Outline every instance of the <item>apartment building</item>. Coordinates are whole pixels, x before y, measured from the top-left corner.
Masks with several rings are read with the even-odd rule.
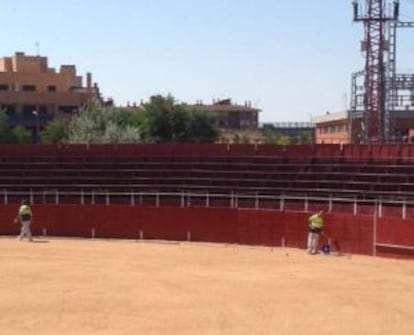
[[[318,144],[345,144],[350,143],[349,126],[348,115],[346,111],[345,112],[329,113],[329,112],[324,115],[317,116],[312,118],[312,121],[315,125],[315,142]]]
[[[251,102],[246,102],[243,104],[234,104],[231,99],[224,99],[222,100],[214,100],[212,104],[205,104],[199,101],[194,105],[189,105],[187,106],[193,109],[197,109],[205,112],[216,120],[217,125],[220,129],[233,130],[256,130],[258,127],[258,119],[260,110],[252,107]]]
[[[35,134],[37,130],[42,129],[46,123],[55,118],[68,118],[87,102],[94,98],[99,98],[99,90],[97,85],[92,83],[92,77],[91,73],[86,73],[86,85],[83,85],[83,78],[77,74],[75,65],[61,65],[59,71],[49,67],[47,57],[37,56],[29,56],[17,51],[13,57],[0,58],[0,108],[6,111],[11,126],[21,125],[30,130]]]

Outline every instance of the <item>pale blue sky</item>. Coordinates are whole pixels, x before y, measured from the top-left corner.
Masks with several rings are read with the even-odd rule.
[[[352,23],[352,0],[101,0],[0,0],[2,11],[1,15],[0,56],[11,56],[17,51],[36,55],[36,42],[40,43],[40,55],[49,57],[49,66],[58,68],[61,64],[75,64],[81,76],[90,71],[105,97],[113,97],[117,106],[147,98],[154,94],[171,94],[180,101],[193,103],[200,99],[209,104],[213,99],[231,97],[235,102],[242,103],[247,100],[262,110],[260,122],[309,121],[311,116],[343,110],[349,101],[351,73],[363,68],[364,61],[358,47],[363,35],[363,25]],[[399,43],[401,69],[414,71],[414,30],[404,30]],[[401,0],[401,20],[414,21],[414,0]]]

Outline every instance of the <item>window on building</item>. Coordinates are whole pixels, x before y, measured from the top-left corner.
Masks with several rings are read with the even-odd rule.
[[[48,87],[48,91],[51,92],[55,92],[56,90],[56,86],[54,85],[49,85]]]
[[[58,108],[58,109],[61,113],[68,114],[72,114],[76,112],[78,108],[77,106],[65,105],[60,105]]]
[[[22,85],[22,91],[36,91],[36,86],[34,85]]]
[[[9,86],[6,84],[0,84],[0,91],[8,91],[9,90]]]

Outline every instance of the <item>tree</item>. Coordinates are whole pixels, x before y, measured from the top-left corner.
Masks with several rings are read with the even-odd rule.
[[[98,102],[92,102],[82,108],[78,116],[74,117],[71,121],[68,128],[68,140],[72,143],[131,143],[140,142],[141,140],[140,132],[138,128],[128,124],[128,115],[121,110],[111,106],[104,106]]]
[[[31,143],[32,141],[32,139],[31,132],[22,126],[17,126],[12,130],[13,142],[24,143]]]
[[[198,110],[190,110],[183,104],[178,104],[171,95],[165,97],[158,95],[150,98],[150,102],[143,105],[143,109],[145,117],[141,130],[145,141],[155,143],[199,142],[214,142],[218,135],[212,119],[208,117],[205,113]]]
[[[67,141],[67,123],[61,120],[53,120],[47,124],[45,128],[41,133],[41,139],[42,143],[60,143],[65,142],[66,139]]]
[[[7,143],[31,143],[31,133],[27,129],[22,126],[18,126],[14,128],[11,128],[8,123],[8,116],[4,110],[0,109],[0,142]]]
[[[8,124],[8,117],[6,113],[3,109],[0,109],[0,142],[7,143],[12,142],[12,133]]]
[[[204,111],[194,110],[189,112],[190,120],[189,129],[188,129],[191,142],[215,142],[218,136],[218,132],[214,125],[214,119],[209,116]]]

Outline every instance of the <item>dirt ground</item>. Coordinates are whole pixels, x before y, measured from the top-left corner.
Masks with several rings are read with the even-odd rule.
[[[362,334],[414,334],[414,262],[361,256],[308,256],[303,250],[212,244],[63,239],[43,238],[34,243],[20,242],[13,238],[0,238],[0,333],[8,335],[23,334],[249,334],[333,334],[337,335]]]

